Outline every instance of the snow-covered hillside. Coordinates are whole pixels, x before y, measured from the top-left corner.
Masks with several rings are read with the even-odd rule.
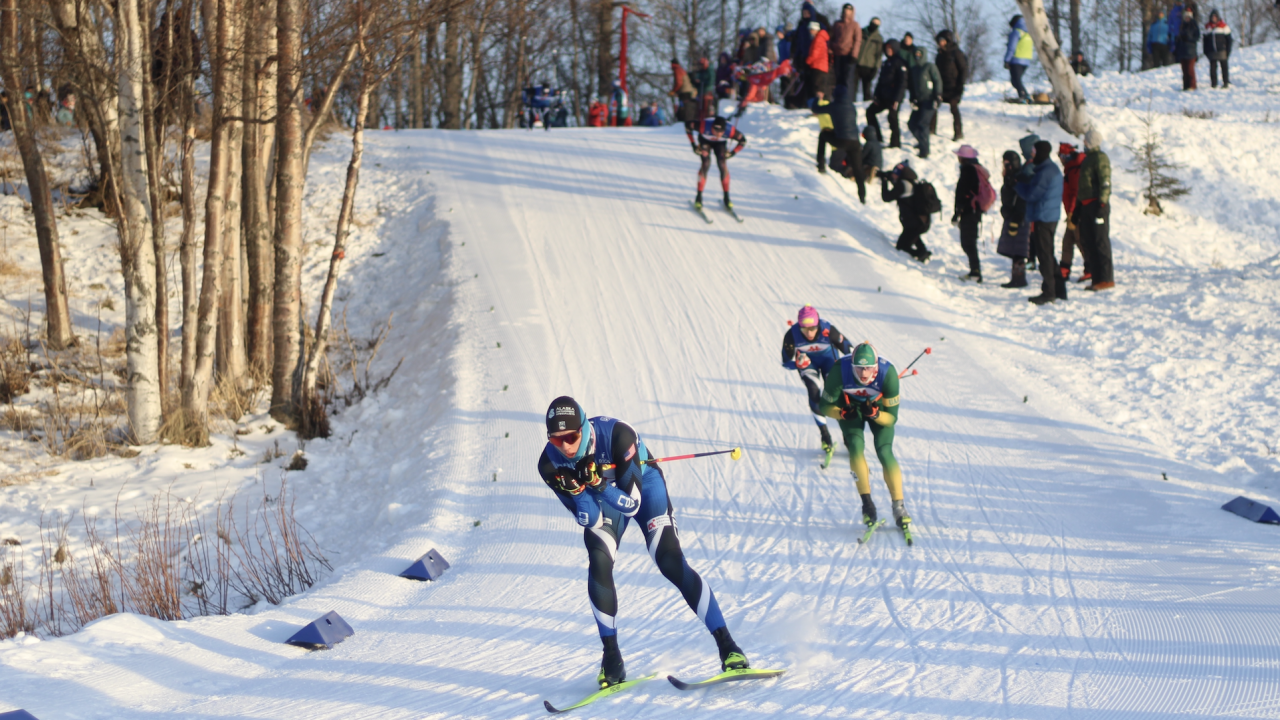
[[[579,717],[1277,717],[1280,712],[1280,535],[1218,509],[1237,493],[1280,504],[1276,400],[1280,161],[1267,152],[1277,132],[1266,110],[1279,48],[1270,45],[1233,56],[1234,90],[1176,94],[1172,71],[1088,80],[1091,109],[1111,141],[1117,289],[1036,310],[1022,292],[960,283],[963,253],[945,221],[926,237],[935,259],[924,267],[893,250],[897,210],[872,195],[863,207],[847,181],[813,171],[816,123],[804,114],[753,108],[742,124],[752,143],[731,165],[742,225],[713,209],[709,226],[690,210],[696,164],[679,129],[371,133],[362,192],[367,222],[343,290],[355,328],[396,318],[381,362],[405,361],[387,390],[336,417],[334,437],[307,445],[308,469],[289,475],[303,521],[335,563],[333,577],[277,608],[169,623],[124,614],[106,618],[67,638],[0,641],[0,712],[22,706],[40,718],[246,717],[509,718],[543,716],[542,700],[570,701],[591,691],[601,651],[587,597],[582,532],[536,476],[546,403],[561,393],[634,425],[659,456],[741,446],[745,456],[671,463],[666,470],[687,558],[715,590],[734,635],[756,667],[788,667],[784,678],[684,694],[658,681],[576,712]],[[893,531],[856,544],[858,504],[843,448],[824,472],[800,381],[778,364],[785,323],[803,303],[901,365],[931,346],[918,375],[905,380],[896,444],[918,543],[909,549]],[[41,508],[80,509],[82,494],[125,479],[151,493],[179,475],[183,452],[212,485],[276,480],[253,469],[270,435],[253,419],[248,457],[228,460],[230,436],[206,451],[162,449],[0,489],[0,536],[30,537]],[[633,527],[618,553],[619,633],[629,672],[706,676],[718,668],[713,641],[655,567]],[[1146,218],[1126,150],[1151,91],[1160,129],[1193,190],[1162,218]],[[1037,108],[1003,104],[995,83],[975,87],[964,103],[967,135],[990,167],[1029,129],[1054,142],[1069,139]],[[310,243],[323,243],[344,154],[336,144],[313,159]],[[357,633],[330,651],[308,652],[281,644],[300,624],[336,609]],[[950,200],[957,144],[937,137],[933,160],[912,163]],[[411,583],[395,574],[433,546],[454,565],[438,583]],[[982,256],[991,281],[1009,270],[988,244]],[[885,511],[889,502],[873,459],[873,495]],[[1213,102],[1215,119],[1184,116]],[[202,486],[187,476],[181,494]]]

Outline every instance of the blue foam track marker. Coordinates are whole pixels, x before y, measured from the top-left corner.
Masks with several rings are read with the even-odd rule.
[[[451,565],[433,548],[402,572],[399,576],[411,579],[431,581],[439,578]]]
[[[1223,509],[1255,522],[1262,523],[1280,524],[1280,515],[1275,510],[1268,506],[1253,500],[1240,496],[1221,506]]]
[[[12,711],[0,713],[0,720],[37,720],[37,718],[25,710],[20,709]]]
[[[313,622],[309,623],[287,640],[286,643],[312,649],[316,649],[320,647],[329,648],[355,633],[353,628],[334,611],[330,611]]]

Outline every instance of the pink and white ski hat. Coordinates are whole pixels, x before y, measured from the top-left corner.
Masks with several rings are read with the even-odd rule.
[[[806,305],[799,310],[797,322],[800,327],[816,327],[819,323],[819,315],[817,310],[810,305]]]
[[[978,150],[971,145],[965,144],[955,151],[955,153],[958,157],[966,159],[978,159]]]

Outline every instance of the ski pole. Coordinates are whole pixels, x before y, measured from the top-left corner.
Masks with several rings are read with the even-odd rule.
[[[731,459],[738,460],[742,454],[741,448],[734,448],[730,450],[713,451],[652,459],[644,461],[640,461],[640,464],[648,464],[696,458],[724,454],[730,454]],[[616,464],[605,464],[598,467],[603,470],[616,468]]]
[[[925,355],[931,355],[931,347],[926,347],[903,371],[899,373],[899,379],[906,377],[914,364]],[[917,375],[919,371],[911,371],[909,375]]]

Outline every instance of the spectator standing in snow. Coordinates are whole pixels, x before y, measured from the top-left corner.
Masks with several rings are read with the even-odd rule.
[[[620,80],[614,80],[612,93],[608,107],[609,111],[609,125],[615,127],[630,127],[632,123],[628,94],[622,88]]]
[[[909,70],[909,78],[912,109],[908,122],[908,128],[917,141],[917,150],[919,158],[928,158],[930,147],[930,127],[940,101],[942,90],[942,81],[937,67],[928,61],[923,48],[915,48],[909,52],[915,58]]]
[[[1067,299],[1066,285],[1056,267],[1053,250],[1057,226],[1061,215],[1060,202],[1063,186],[1063,175],[1051,158],[1051,144],[1041,139],[1035,145],[1033,176],[1029,180],[1017,183],[1014,191],[1027,202],[1027,221],[1033,223],[1031,231],[1031,250],[1037,257],[1042,280],[1041,294],[1028,299],[1035,305],[1043,305]]]
[[[1222,85],[1224,89],[1230,87],[1229,78],[1228,60],[1232,47],[1232,39],[1229,28],[1223,20],[1217,9],[1212,9],[1203,36],[1203,48],[1210,67],[1211,87],[1218,88],[1218,70],[1220,65],[1222,76]]]
[[[818,173],[826,174],[826,146],[834,139],[832,119],[827,107],[830,103],[820,90],[809,102],[811,110],[819,122],[819,131],[816,155],[816,162]]]
[[[729,93],[733,86],[733,62],[732,58],[728,52],[722,52],[719,57],[715,75],[715,90],[717,99],[721,99],[729,97]]]
[[[896,166],[888,174],[881,174],[882,184],[882,201],[887,202],[897,202],[900,222],[903,230],[896,244],[896,249],[907,253],[920,262],[927,262],[931,255],[922,239],[922,235],[930,229],[931,215],[926,207],[922,207],[922,199],[917,191],[918,176],[907,163],[903,162]]]
[[[972,146],[965,144],[955,151],[960,163],[960,174],[956,187],[952,225],[959,228],[961,246],[968,259],[969,265],[969,273],[960,279],[982,283],[982,278],[978,248],[978,235],[983,212],[978,203],[980,184],[978,165],[978,151]]]
[[[868,125],[862,130],[862,146],[860,160],[865,181],[874,180],[880,173],[884,164],[881,145],[872,127]]]
[[[593,127],[604,127],[606,123],[608,112],[607,106],[597,97],[593,97],[588,109],[588,126]]]
[[[854,179],[857,184],[860,202],[865,203],[866,193],[865,182],[860,164],[861,152],[856,114],[856,109],[849,98],[850,88],[846,86],[836,86],[832,100],[822,106],[816,101],[812,111],[821,119],[825,116],[829,119],[830,129],[820,133],[817,159],[820,172],[825,172],[824,137],[826,143],[831,145],[833,162],[836,158],[836,153],[840,153],[844,159],[844,163],[852,172],[846,176]]]
[[[967,58],[955,42],[954,34],[949,29],[937,33],[936,40],[939,49],[936,58],[936,65],[942,81],[941,101],[949,105],[953,122],[953,141],[963,140],[963,130],[959,106],[964,90],[964,85],[969,73]],[[931,122],[931,131],[936,135],[937,121],[936,111]]]
[[[1087,76],[1091,74],[1091,68],[1084,56],[1082,52],[1077,51],[1073,56],[1070,62],[1072,69],[1077,76]]]
[[[1173,54],[1176,50],[1176,45],[1181,28],[1184,8],[1182,3],[1178,2],[1172,6],[1167,17],[1167,22],[1169,33],[1170,50]]]
[[[675,57],[671,61],[673,77],[673,87],[667,94],[677,99],[677,118],[680,122],[687,123],[696,122],[698,114],[697,100],[699,96],[690,76],[683,68]]]
[[[1035,156],[1035,146],[1040,140],[1038,135],[1032,133],[1019,139],[1019,147],[1022,153],[1022,166],[1018,173],[1017,182],[1029,182],[1034,175],[1036,166],[1033,161]],[[1029,270],[1036,271],[1037,267],[1036,255],[1034,249],[1034,239],[1028,239],[1032,244],[1027,256],[1028,260],[1027,266]],[[1030,227],[1033,223],[1028,218],[1025,224],[1030,234]]]
[[[688,75],[695,92],[696,119],[701,119],[705,113],[704,101],[706,96],[714,94],[714,77],[707,58],[703,57],[698,60],[698,67]]]
[[[895,148],[901,147],[898,110],[907,88],[907,69],[903,59],[898,56],[899,44],[897,40],[888,40],[883,47],[885,59],[882,65],[874,93],[874,99],[866,111],[866,121],[875,131],[877,139],[883,146],[884,140],[876,115],[886,111],[891,132],[891,137],[888,147]]]
[[[1064,181],[1062,197],[1063,207],[1067,217],[1066,229],[1062,240],[1060,270],[1064,281],[1068,280],[1074,257],[1074,250],[1079,247],[1083,268],[1080,283],[1092,278],[1092,256],[1081,243],[1077,225],[1073,214],[1077,205],[1077,192],[1080,169],[1085,159],[1085,153],[1079,152],[1076,146],[1064,142],[1060,144],[1058,153],[1064,174]]]
[[[1184,91],[1197,90],[1196,75],[1196,65],[1201,35],[1197,21],[1191,9],[1184,9],[1182,13],[1182,22],[1178,34],[1176,44],[1176,56],[1181,65]]]
[[[806,95],[812,97],[818,90],[829,96],[833,86],[831,74],[829,36],[826,30],[817,22],[813,21],[808,26],[810,37],[810,47],[806,62],[808,69],[808,76],[806,82]]]
[[[1085,134],[1086,157],[1081,167],[1077,194],[1076,221],[1080,229],[1081,244],[1094,260],[1092,284],[1086,290],[1099,291],[1114,288],[1114,272],[1109,234],[1110,216],[1111,167],[1108,155],[1100,148],[1103,138],[1101,131],[1095,128]]]
[[[1156,19],[1150,27],[1148,32],[1146,48],[1152,59],[1152,68],[1165,67],[1173,62],[1170,53],[1170,28],[1163,11],[1158,11]]]
[[[775,42],[777,62],[791,58],[791,41],[790,36],[791,30],[789,25],[778,25],[775,30],[776,44]]]
[[[64,127],[74,127],[76,124],[75,116],[76,100],[76,96],[73,90],[68,86],[64,85],[60,90],[58,94],[58,103],[54,117],[56,123]]]
[[[857,54],[857,77],[862,87],[862,96],[864,101],[870,101],[872,97],[873,82],[881,66],[884,42],[880,32],[880,21],[878,17],[873,17],[864,32],[862,45]],[[856,96],[851,91],[851,99]]]
[[[1024,102],[1030,102],[1029,95],[1022,82],[1022,78],[1028,67],[1033,56],[1033,41],[1026,27],[1022,15],[1014,15],[1010,22],[1011,31],[1008,36],[1004,65],[1010,72],[1010,81],[1016,92],[1018,99]]]
[[[1027,286],[1026,275],[1026,260],[1029,253],[1029,230],[1030,224],[1025,221],[1026,203],[1015,191],[1017,177],[1023,165],[1022,161],[1017,152],[1010,150],[1003,154],[1003,182],[1000,193],[1001,202],[1002,230],[997,246],[997,254],[1011,258],[1012,264],[1010,281],[1000,286],[1004,288],[1022,288]]]
[[[832,70],[835,86],[845,86],[850,88],[851,94],[857,92],[855,87],[858,56],[863,42],[861,25],[855,20],[855,10],[853,5],[847,3],[842,6],[841,18],[832,25],[830,33],[831,39]]]

